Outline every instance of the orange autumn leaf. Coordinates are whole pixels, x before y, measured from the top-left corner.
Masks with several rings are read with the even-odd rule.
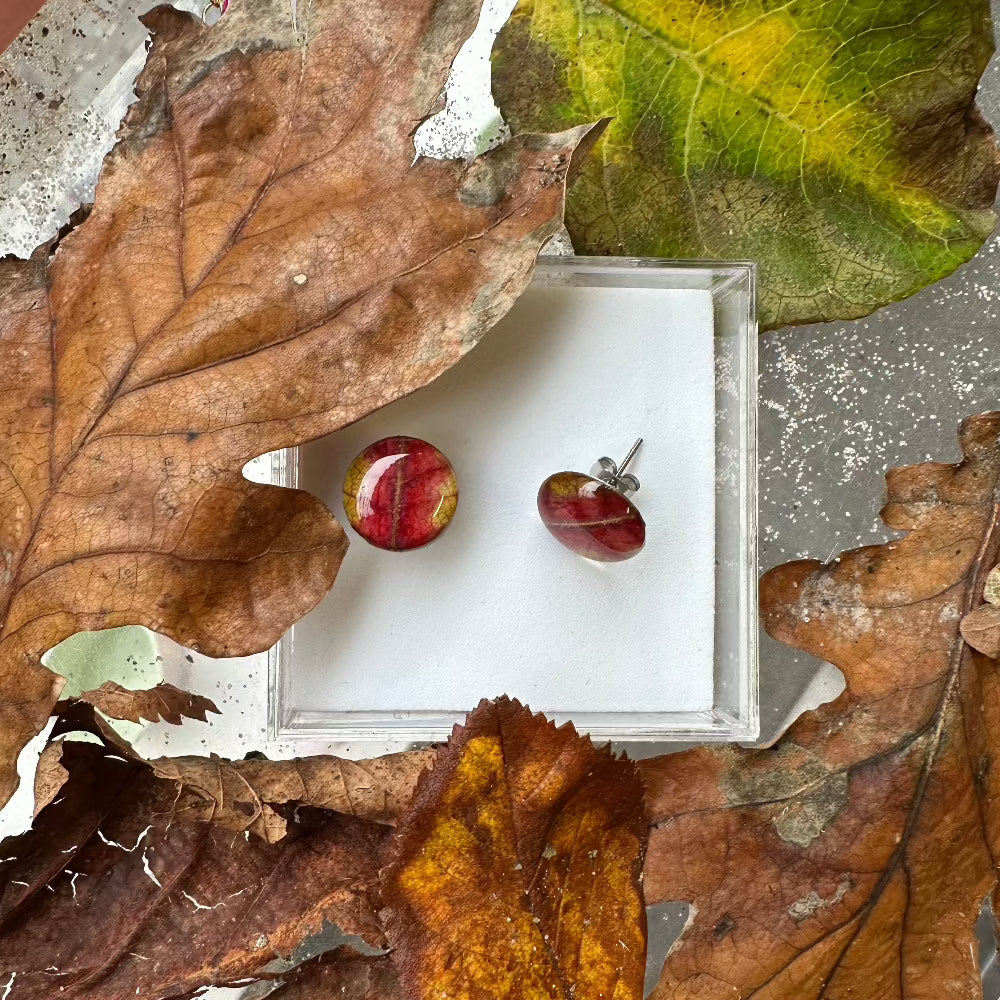
[[[15,789],[18,751],[45,725],[63,682],[39,663],[43,653],[71,633],[139,623],[217,657],[265,650],[330,588],[346,549],[346,535],[320,501],[302,492],[251,483],[241,473],[248,459],[332,432],[434,379],[475,345],[528,284],[537,252],[561,223],[565,180],[578,145],[592,142],[593,130],[517,138],[471,163],[414,160],[413,130],[438,101],[453,57],[478,20],[477,0],[300,0],[294,24],[284,0],[235,4],[216,28],[165,6],[146,16],[154,42],[117,145],[105,162],[90,216],[55,247],[41,248],[30,261],[0,260],[0,806]]]
[[[512,700],[483,702],[438,754],[433,770],[423,776],[390,850],[390,864],[382,875],[382,918],[404,986],[412,1000],[551,1000],[641,1000],[645,961],[645,919],[639,880],[646,829],[641,787],[634,764],[592,744],[568,725],[559,728]]]
[[[836,700],[802,716],[772,748],[703,748],[642,763],[652,832],[644,881],[647,901],[690,900],[692,919],[667,959],[653,1000],[730,1000],[738,997],[759,1000],[966,1000],[981,994],[974,924],[982,901],[995,884],[1000,847],[1000,676],[997,664],[964,644],[959,628],[962,617],[981,602],[984,582],[1000,551],[1000,412],[971,417],[961,425],[962,461],[956,465],[929,463],[890,470],[883,520],[904,537],[842,554],[831,563],[795,562],[770,571],[761,582],[761,608],[769,633],[842,668],[848,686]]]

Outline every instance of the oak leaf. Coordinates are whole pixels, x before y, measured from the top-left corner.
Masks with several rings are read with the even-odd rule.
[[[955,465],[931,463],[889,470],[883,520],[903,538],[845,553],[829,564],[795,562],[770,571],[761,582],[761,608],[769,633],[842,668],[848,686],[836,700],[802,716],[772,749],[704,748],[642,763],[652,825],[644,881],[647,902],[688,899],[694,906],[688,927],[668,957],[654,999],[752,997],[758,1000],[910,1000],[917,997],[966,998],[981,994],[974,924],[982,901],[994,885],[1000,848],[1000,769],[997,758],[1000,723],[1000,677],[996,663],[964,644],[958,622],[981,601],[984,580],[1000,549],[1000,412],[971,417],[961,425],[962,462]]]
[[[403,984],[411,1000],[438,1000],[443,996],[481,1000],[642,998],[646,933],[639,880],[646,829],[641,786],[633,764],[593,745],[568,725],[560,728],[505,698],[481,704],[438,753],[433,769],[421,776],[413,801],[393,841],[382,880],[383,921]]]
[[[561,223],[565,179],[574,155],[596,136],[585,128],[554,137],[523,136],[471,163],[413,160],[412,132],[438,99],[454,56],[478,19],[475,0],[371,0],[360,6],[336,0],[300,0],[294,26],[284,0],[236,4],[214,29],[169,7],[146,16],[154,41],[117,145],[106,160],[90,216],[53,249],[44,247],[28,262],[0,260],[0,784],[0,806],[15,789],[17,752],[44,726],[62,682],[40,664],[40,655],[71,633],[138,623],[217,657],[265,650],[329,589],[347,546],[343,530],[318,500],[302,492],[250,483],[241,470],[252,457],[326,434],[431,381],[472,347],[528,284],[537,251]]]
[[[993,229],[999,158],[992,132],[975,106],[976,87],[994,49],[989,0],[857,0],[851,3],[762,3],[757,0],[521,0],[498,42],[493,84],[502,113],[515,129],[558,128],[602,115],[614,116],[600,148],[569,195],[567,224],[577,252],[684,258],[751,259],[760,264],[760,317],[763,327],[861,316],[939,279],[973,256]]]
[[[84,692],[78,697],[112,718],[138,723],[141,719],[154,723],[162,720],[179,726],[185,718],[206,722],[206,713],[222,714],[210,699],[183,691],[165,681],[148,690],[130,690],[110,680],[95,690]]]
[[[132,1000],[136,997],[187,997],[204,986],[244,981],[265,972],[276,958],[287,959],[304,939],[332,924],[378,948],[385,944],[372,903],[386,827],[327,811],[301,806],[280,845],[208,823],[190,822],[175,812],[176,788],[140,761],[123,759],[114,746],[68,741],[58,744],[68,777],[56,800],[41,810],[30,833],[4,841],[0,871],[0,966],[5,974],[6,1000]]]

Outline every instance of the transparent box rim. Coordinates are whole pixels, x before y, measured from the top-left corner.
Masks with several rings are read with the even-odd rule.
[[[595,738],[629,742],[708,742],[753,741],[759,734],[758,688],[756,391],[757,377],[756,270],[753,262],[562,256],[542,256],[538,261],[532,284],[705,289],[712,293],[715,318],[716,372],[716,590],[713,706],[705,711],[548,713],[558,725],[569,721]],[[445,739],[465,714],[433,711],[345,712],[311,710],[290,704],[290,679],[294,666],[294,625],[268,653],[268,731],[270,739],[413,743]],[[290,487],[298,484],[298,450],[289,448],[272,455],[271,480]],[[726,459],[734,449],[739,461]]]

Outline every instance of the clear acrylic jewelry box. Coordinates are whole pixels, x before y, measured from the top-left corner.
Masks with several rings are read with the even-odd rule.
[[[478,698],[508,693],[599,738],[620,741],[752,741],[759,733],[756,578],[756,415],[757,339],[754,266],[750,263],[558,256],[541,258],[529,293],[536,289],[572,289],[572,296],[605,295],[575,289],[635,289],[667,292],[696,289],[709,304],[711,319],[706,394],[714,393],[714,448],[706,444],[708,490],[714,490],[714,559],[707,570],[714,588],[714,608],[708,607],[709,644],[703,703],[671,706],[669,689],[654,710],[620,704],[613,693],[600,704],[573,705],[543,704],[519,690],[478,690],[475,698],[452,699],[445,679],[436,706],[414,708],[412,697],[393,698],[394,678],[406,679],[411,688],[421,674],[430,678],[446,657],[449,637],[428,629],[400,642],[396,663],[365,663],[361,654],[344,663],[326,662],[326,650],[339,651],[355,622],[352,610],[380,594],[378,574],[406,565],[377,562],[412,558],[414,554],[364,553],[372,579],[340,578],[322,604],[286,634],[269,654],[268,715],[271,738],[404,744],[445,738]],[[626,670],[643,672],[653,679],[677,669],[669,641],[637,662],[621,662],[617,637],[651,627],[648,615],[645,621],[614,620],[604,643],[566,627],[565,690],[569,690],[582,662],[597,666],[597,675]],[[272,481],[315,491],[344,524],[339,485],[353,452],[346,444],[333,457],[321,442],[272,455]],[[422,396],[434,410],[431,388],[381,410],[369,433],[360,428],[357,442],[398,432],[435,440],[436,414],[421,414]],[[442,541],[453,535],[455,553],[487,537],[494,527],[486,517],[482,523],[450,528],[424,552],[446,562],[450,557]],[[446,376],[450,400],[471,378],[470,400],[477,400],[472,363],[500,327]],[[524,615],[517,586],[492,599],[492,619]],[[628,385],[608,385],[607,404],[624,401],[620,419],[630,419]],[[508,381],[511,393],[539,366],[521,350],[513,363],[528,366]],[[533,644],[512,638],[510,658],[531,662]],[[538,557],[546,569],[560,556],[538,543]],[[626,574],[607,591],[610,596],[625,593],[632,581]],[[549,453],[545,450],[551,472],[574,464]],[[593,460],[617,444],[596,442],[588,446]],[[463,475],[475,474],[475,460],[456,465],[462,490]],[[347,528],[352,544],[345,563],[366,544]],[[642,511],[644,491],[654,496],[657,484],[651,480],[634,498]],[[671,387],[669,364],[663,394],[682,391],[684,386]],[[462,592],[480,586],[483,575],[472,575]],[[574,587],[576,570],[566,564],[567,586]],[[648,440],[657,438],[657,427],[639,427]],[[467,520],[474,520],[480,512],[472,496]],[[534,515],[520,498],[517,517]],[[424,587],[411,589],[414,601],[425,600]],[[650,359],[635,357],[635,370],[642,371]],[[532,441],[520,440],[518,447],[531,454]],[[398,422],[393,422],[393,409],[405,405]],[[349,428],[323,440],[330,442],[351,432]],[[465,659],[474,673],[475,651]],[[599,356],[580,363],[607,364]],[[481,649],[495,656],[495,643]],[[347,676],[330,681],[338,670]]]

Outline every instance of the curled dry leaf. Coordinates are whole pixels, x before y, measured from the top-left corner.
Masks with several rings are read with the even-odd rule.
[[[961,633],[966,642],[971,646],[992,659],[1000,658],[1000,608],[993,605],[984,605],[966,614],[961,623]]]
[[[569,726],[558,728],[515,701],[483,702],[438,754],[434,768],[423,776],[390,850],[390,863],[382,876],[383,919],[403,984],[411,1000],[439,1000],[442,996],[480,1000],[555,998],[641,1000],[645,961],[646,928],[639,879],[646,829],[641,786],[634,765],[594,746]]]
[[[82,693],[79,698],[112,718],[130,721],[136,723],[143,719],[154,723],[161,720],[179,726],[185,717],[205,722],[207,713],[221,714],[213,702],[206,697],[193,695],[165,682],[146,690],[129,690],[112,681],[108,681],[98,689]]]
[[[668,958],[654,998],[755,996],[756,1000],[966,998],[981,995],[974,921],[994,882],[1000,847],[1000,769],[996,756],[1000,725],[1000,680],[996,663],[964,645],[958,622],[981,598],[984,579],[1000,548],[1000,412],[972,417],[961,425],[962,462],[956,465],[931,463],[890,470],[883,518],[888,527],[908,533],[902,539],[845,553],[831,564],[798,561],[769,572],[761,584],[761,607],[770,634],[840,666],[848,687],[835,701],[805,715],[770,750],[700,749],[643,763],[652,826],[644,882],[648,903],[680,898],[694,902],[694,918]]]
[[[117,756],[116,748],[80,742],[62,743],[62,763],[69,776],[57,799],[40,812],[30,833],[3,842],[2,856],[14,858],[0,865],[0,965],[7,976],[5,1000],[134,1000],[135,996],[168,998],[188,995],[204,986],[252,978],[276,958],[289,956],[302,940],[331,923],[379,948],[384,942],[371,900],[377,885],[378,858],[387,828],[324,810],[300,807],[286,837],[276,845],[211,824],[187,822],[175,812],[176,786],[155,776],[146,764]]]
[[[39,757],[34,780],[34,804],[33,815],[37,816],[42,809],[54,800],[69,776],[61,762],[62,754],[62,742],[51,742],[46,745]]]
[[[519,138],[471,163],[413,160],[412,132],[438,98],[454,55],[477,21],[476,0],[303,0],[294,32],[284,0],[237,4],[214,29],[171,8],[158,8],[145,19],[155,36],[134,104],[100,178],[93,211],[55,250],[0,266],[0,805],[15,788],[17,752],[42,728],[60,691],[60,679],[40,665],[40,655],[73,632],[138,623],[219,657],[266,649],[330,587],[347,545],[343,531],[319,501],[302,492],[249,483],[240,471],[250,458],[334,431],[436,377],[469,350],[527,285],[538,249],[561,223],[565,179],[575,151],[595,138],[592,130]]]
[[[433,764],[436,755],[433,749],[407,751],[368,760],[352,760],[326,755],[275,761],[264,759],[229,760],[213,755],[206,757],[184,756],[145,760],[86,701],[61,702],[52,740],[43,751],[36,781],[36,796],[59,778],[60,738],[67,734],[86,733],[96,737],[117,757],[147,766],[155,776],[173,785],[172,814],[185,820],[211,823],[237,833],[250,833],[274,844],[286,834],[289,825],[284,807],[304,806],[327,810],[386,825],[393,825],[410,803],[419,775]]]
[[[747,0],[521,0],[498,42],[494,87],[501,110],[515,129],[559,128],[607,114],[614,120],[570,196],[566,222],[578,252],[755,260],[761,271],[760,318],[763,326],[856,317],[920,289],[969,259],[993,230],[999,154],[991,130],[974,106],[977,84],[994,49],[989,0],[855,0],[849,4]]]
[[[410,802],[419,775],[434,762],[434,750],[418,750],[370,760],[353,761],[326,756],[284,761],[255,760],[229,761],[218,758],[182,757],[156,759],[148,762],[158,777],[174,782],[177,788],[177,813],[191,819],[206,821],[240,832],[246,830],[272,843],[281,839],[287,831],[287,819],[276,807],[291,803],[331,810],[385,824],[393,824]]]
[[[975,649],[993,659],[1000,659],[1000,566],[993,568],[988,575],[983,590],[984,604],[964,616],[960,626],[962,635],[966,642]]]

